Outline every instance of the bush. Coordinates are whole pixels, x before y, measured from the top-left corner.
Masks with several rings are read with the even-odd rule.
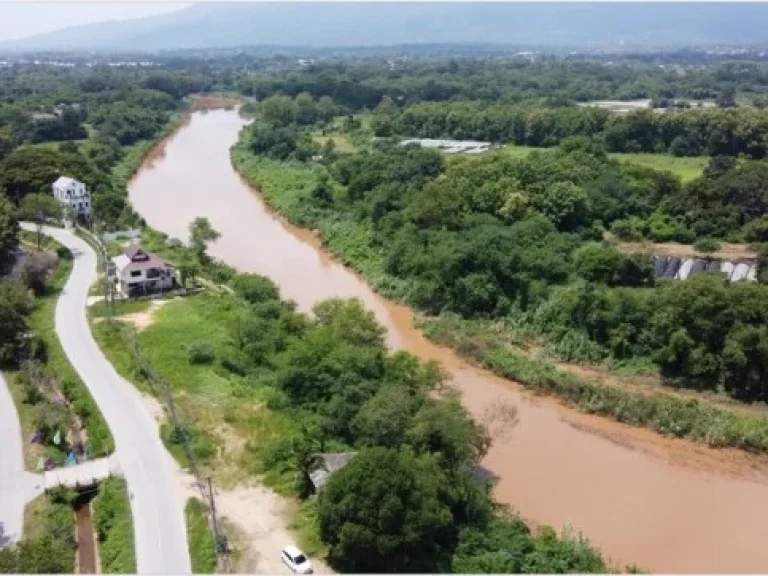
[[[697,241],[693,246],[695,251],[709,254],[710,253],[716,252],[721,249],[721,244],[715,240],[710,238],[706,238]]]
[[[192,364],[210,364],[215,358],[215,350],[211,343],[207,341],[199,341],[191,344],[187,347],[187,351],[189,362]]]
[[[278,288],[269,278],[256,274],[238,274],[232,281],[232,287],[239,296],[251,303],[258,303],[270,300],[278,300],[280,297]]]

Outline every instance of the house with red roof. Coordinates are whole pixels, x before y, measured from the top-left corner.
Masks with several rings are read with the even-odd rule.
[[[132,297],[155,294],[169,291],[178,287],[175,267],[152,253],[145,250],[138,244],[130,244],[124,253],[112,258],[118,291],[128,297]]]

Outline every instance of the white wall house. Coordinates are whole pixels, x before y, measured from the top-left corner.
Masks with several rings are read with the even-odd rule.
[[[114,274],[117,280],[117,285],[119,292],[128,297],[145,295],[168,291],[176,287],[176,275],[174,266],[151,253],[144,250],[137,244],[131,244],[124,253],[112,258],[114,265]]]
[[[90,196],[86,188],[85,184],[69,177],[61,176],[52,184],[53,193],[54,197],[60,202],[70,207],[76,215],[85,217],[86,219],[90,218],[91,210]]]

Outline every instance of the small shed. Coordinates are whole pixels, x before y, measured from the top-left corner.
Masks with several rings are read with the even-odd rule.
[[[325,485],[330,477],[337,471],[345,466],[356,456],[357,452],[345,452],[343,453],[322,453],[316,455],[319,461],[319,465],[309,476],[316,490]]]

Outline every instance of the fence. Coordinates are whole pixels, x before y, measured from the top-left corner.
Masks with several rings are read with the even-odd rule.
[[[136,365],[149,381],[153,388],[164,400],[170,416],[173,429],[182,446],[197,487],[203,500],[208,503],[210,516],[209,522],[216,547],[219,567],[224,572],[231,572],[231,566],[228,554],[227,539],[221,531],[216,509],[214,495],[210,477],[205,478],[201,475],[189,437],[177,411],[170,384],[155,372],[151,364],[144,354],[137,339],[135,330],[128,325],[123,333],[126,337],[126,342],[133,353]],[[90,232],[78,226],[77,233],[96,250],[100,257],[105,275],[106,322],[112,322],[114,313],[114,293],[106,272],[108,268],[109,260],[106,248],[99,238]]]

